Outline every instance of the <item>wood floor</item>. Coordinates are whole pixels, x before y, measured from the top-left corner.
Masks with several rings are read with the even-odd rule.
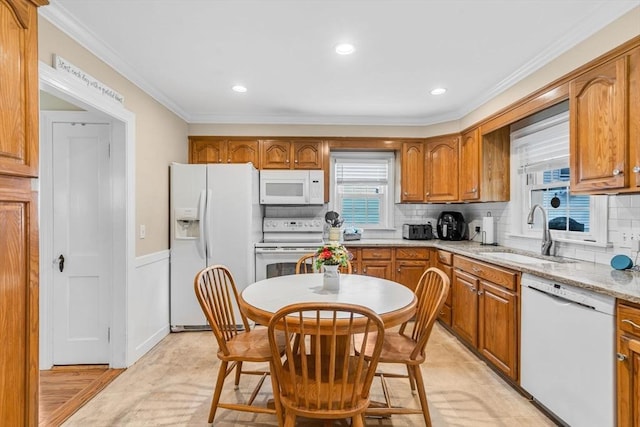
[[[61,366],[48,370],[40,371],[39,426],[55,427],[59,426],[89,400],[97,394],[125,369],[109,369],[107,365],[76,365],[72,366]]]

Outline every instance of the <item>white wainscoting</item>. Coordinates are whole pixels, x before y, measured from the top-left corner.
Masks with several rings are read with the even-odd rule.
[[[165,250],[136,258],[134,279],[130,286],[129,311],[129,332],[127,365],[130,366],[146,353],[170,333],[169,316],[170,250]]]

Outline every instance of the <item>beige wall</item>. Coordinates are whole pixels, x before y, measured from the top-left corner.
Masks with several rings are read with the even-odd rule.
[[[41,16],[39,22],[39,59],[48,65],[52,65],[52,54],[58,54],[86,72],[123,95],[125,99],[125,108],[135,114],[136,137],[136,174],[136,232],[142,223],[146,226],[146,239],[136,239],[136,256],[149,254],[169,248],[168,232],[169,190],[169,176],[168,167],[171,161],[187,162],[187,123],[152,98],[62,32]]]

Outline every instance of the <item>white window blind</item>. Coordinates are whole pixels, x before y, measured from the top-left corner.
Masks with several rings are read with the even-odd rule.
[[[519,174],[561,168],[569,166],[569,132],[568,111],[523,129],[512,134],[512,141],[516,140],[516,148],[519,160],[518,169]]]
[[[345,220],[345,225],[351,225],[366,228],[389,228],[390,208],[393,199],[391,194],[392,186],[390,181],[392,177],[393,153],[336,153],[333,157],[333,165],[335,192],[334,206]]]

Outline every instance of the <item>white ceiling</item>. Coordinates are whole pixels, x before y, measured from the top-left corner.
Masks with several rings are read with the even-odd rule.
[[[50,5],[39,9],[41,14],[189,123],[373,124],[424,125],[461,118],[639,4],[640,0],[367,0],[52,0]],[[338,56],[333,47],[344,40],[356,45],[356,52],[349,56]],[[448,88],[447,94],[436,97],[428,92],[439,85]],[[230,90],[234,84],[244,84],[249,91],[241,95]]]

